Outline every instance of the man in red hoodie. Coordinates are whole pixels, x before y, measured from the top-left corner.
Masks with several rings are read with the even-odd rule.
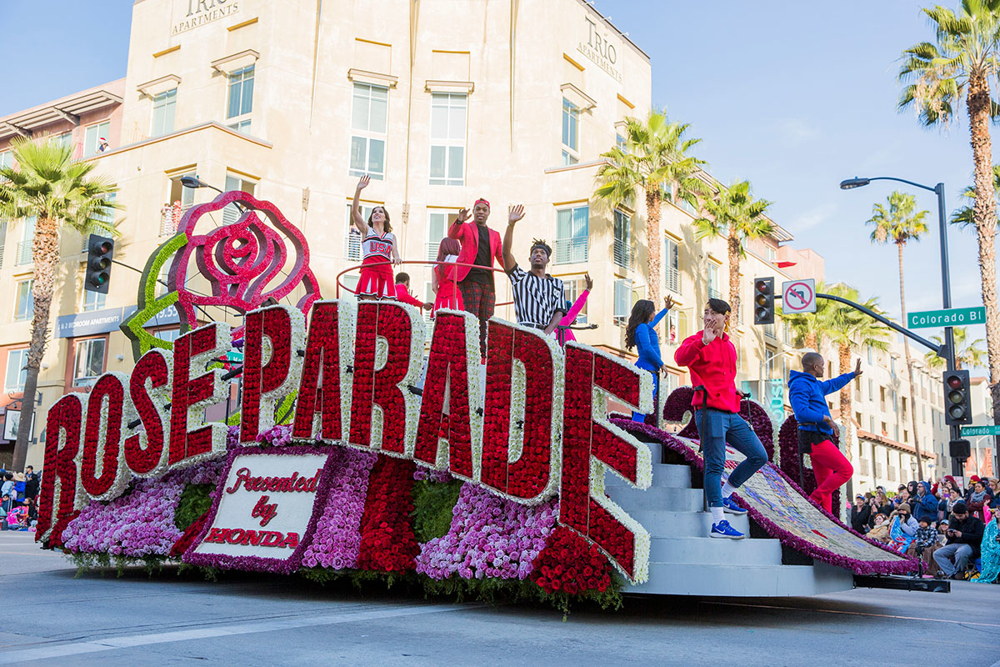
[[[698,428],[704,462],[704,487],[712,517],[711,538],[743,539],[744,535],[733,528],[725,518],[725,514],[744,515],[747,511],[735,503],[731,497],[738,488],[767,462],[767,454],[759,439],[747,422],[739,415],[741,395],[735,388],[737,353],[727,334],[731,308],[727,302],[712,297],[703,312],[704,329],[684,340],[675,353],[675,361],[690,370],[692,384],[696,389],[692,405],[695,410],[694,420]],[[721,479],[725,468],[727,443],[747,457],[730,473],[724,486]]]

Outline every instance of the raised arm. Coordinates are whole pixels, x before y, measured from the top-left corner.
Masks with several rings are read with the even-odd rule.
[[[449,228],[447,237],[461,241],[461,234],[462,226],[469,217],[469,210],[464,208],[459,211],[459,212],[455,221]]]
[[[664,365],[659,352],[658,346],[653,343],[650,333],[652,329],[648,326],[641,325],[636,328],[635,337],[639,358],[653,365],[655,369],[660,369]]]
[[[522,205],[518,205],[509,207],[509,218],[503,241],[502,249],[505,271],[509,273],[518,265],[513,256],[511,251],[513,240],[513,234],[516,223],[524,217],[524,209]]]
[[[357,185],[352,204],[352,221],[356,229],[358,229],[363,239],[367,233],[368,228],[361,211],[360,206],[360,196],[361,192],[370,182],[370,177],[364,174],[359,180]]]
[[[820,383],[823,394],[828,395],[837,391],[838,391],[848,384],[855,376],[855,372],[849,372]]]

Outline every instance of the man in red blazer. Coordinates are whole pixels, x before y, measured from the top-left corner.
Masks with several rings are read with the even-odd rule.
[[[500,267],[506,270],[502,249],[502,241],[498,232],[488,227],[487,223],[490,213],[490,203],[484,199],[477,199],[472,210],[473,222],[466,222],[469,218],[469,209],[461,209],[456,220],[449,229],[449,237],[461,241],[461,251],[457,260],[457,276],[465,310],[477,316],[480,321],[480,340],[482,356],[486,355],[487,321],[493,316],[495,308],[495,283],[492,268],[494,258]],[[463,264],[471,264],[476,266],[460,266]]]

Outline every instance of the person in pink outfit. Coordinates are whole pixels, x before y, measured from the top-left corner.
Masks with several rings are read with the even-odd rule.
[[[436,296],[433,306],[432,317],[437,310],[441,308],[456,310],[464,310],[463,296],[456,277],[458,267],[445,265],[440,263],[455,263],[462,250],[462,245],[458,240],[447,237],[441,240],[436,260],[440,264],[435,265],[432,276],[432,286]]]
[[[575,336],[569,327],[573,324],[586,303],[593,285],[593,282],[588,272],[585,276],[586,289],[581,293],[565,315],[560,321],[556,329],[553,333],[557,339],[561,337],[560,344],[563,345],[567,342],[576,340]]]

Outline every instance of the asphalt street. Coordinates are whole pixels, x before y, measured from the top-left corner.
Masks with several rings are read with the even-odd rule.
[[[0,665],[42,665],[54,660],[61,665],[268,665],[596,665],[619,664],[743,666],[960,664],[964,667],[1000,667],[1000,586],[957,583],[950,595],[864,589],[810,598],[752,599],[629,598],[623,611],[576,610],[565,621],[559,612],[539,606],[462,604],[394,593],[360,594],[348,585],[320,587],[301,578],[235,574],[213,582],[167,570],[152,579],[138,569],[118,578],[114,572],[80,574],[63,555],[38,550],[28,533],[0,532]]]

